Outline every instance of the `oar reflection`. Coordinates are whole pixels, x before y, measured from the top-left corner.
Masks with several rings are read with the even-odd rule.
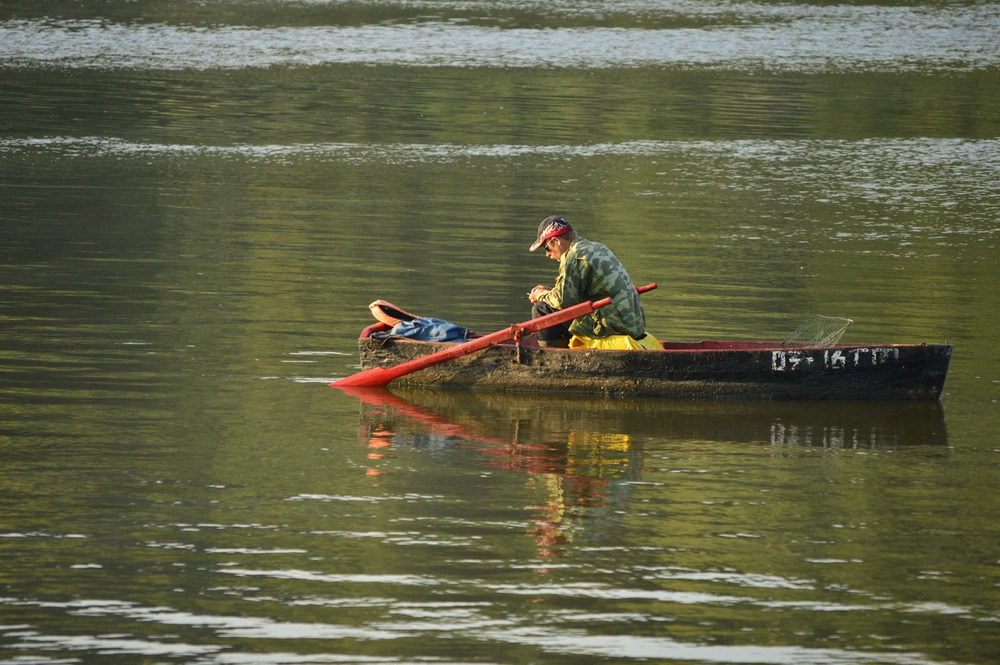
[[[599,429],[581,415],[581,410],[593,412],[597,401],[587,398],[585,407],[579,400],[543,397],[419,391],[401,395],[386,389],[350,389],[349,393],[361,399],[359,438],[369,449],[369,457],[376,463],[390,446],[405,446],[437,449],[458,446],[475,449],[485,469],[525,472],[532,496],[543,498],[526,507],[530,514],[529,532],[544,559],[558,555],[559,548],[575,538],[583,522],[603,524],[595,530],[604,532],[616,513],[611,507],[625,507],[629,480],[638,479],[642,459],[640,447],[618,428]],[[372,467],[368,473],[381,473]]]

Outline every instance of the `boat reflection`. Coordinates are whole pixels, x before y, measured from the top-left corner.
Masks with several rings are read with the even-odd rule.
[[[704,445],[740,443],[771,446],[777,454],[792,454],[804,447],[890,449],[907,446],[925,446],[935,454],[945,454],[947,439],[942,406],[939,402],[857,403],[833,402],[702,402],[464,391],[435,391],[394,387],[345,390],[361,400],[359,438],[375,463],[392,447],[449,448],[474,449],[487,467],[527,472],[530,484],[545,497],[541,505],[532,507],[531,535],[542,558],[556,557],[562,545],[588,531],[578,528],[583,520],[610,522],[626,508],[631,486],[640,479],[644,448],[669,442]],[[376,463],[367,472],[379,475]]]
[[[574,440],[628,440],[654,438],[658,440],[761,444],[779,447],[815,446],[819,447],[885,449],[914,446],[945,447],[947,438],[943,408],[939,402],[743,401],[698,401],[463,391],[392,388],[345,390],[361,400],[362,436],[391,437],[404,433],[429,437],[450,437],[501,446],[517,446],[523,451],[545,452],[553,444],[571,445]],[[506,467],[520,466],[529,471],[547,468],[544,459],[511,461]]]

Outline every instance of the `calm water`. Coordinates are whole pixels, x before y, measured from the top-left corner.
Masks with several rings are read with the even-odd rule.
[[[781,663],[994,663],[1000,648],[1000,364],[995,353],[1000,321],[1000,3],[548,2],[143,1],[118,3],[39,0],[0,4],[0,663]],[[526,252],[539,219],[563,213],[588,237],[611,244],[638,282],[662,285],[644,300],[652,329],[661,339],[781,339],[815,312],[853,318],[845,341],[954,343],[952,369],[940,404],[833,404],[641,401],[398,390],[343,395],[325,383],[358,370],[355,340],[376,297],[489,332],[527,317],[524,291],[552,279],[556,265]]]

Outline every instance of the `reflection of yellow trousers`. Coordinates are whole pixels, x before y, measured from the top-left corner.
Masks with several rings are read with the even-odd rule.
[[[658,340],[651,334],[647,333],[643,339],[638,340],[627,335],[616,335],[600,338],[593,338],[577,335],[572,336],[569,343],[570,349],[584,349],[588,348],[601,349],[631,350],[635,349],[664,350]]]

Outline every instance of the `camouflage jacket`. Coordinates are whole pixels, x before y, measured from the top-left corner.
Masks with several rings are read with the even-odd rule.
[[[578,237],[561,258],[559,272],[554,288],[538,298],[555,309],[562,309],[587,300],[591,301],[611,296],[611,304],[573,321],[570,327],[570,333],[588,337],[598,338],[622,334],[638,338],[645,334],[645,315],[633,282],[623,266],[607,246]]]

